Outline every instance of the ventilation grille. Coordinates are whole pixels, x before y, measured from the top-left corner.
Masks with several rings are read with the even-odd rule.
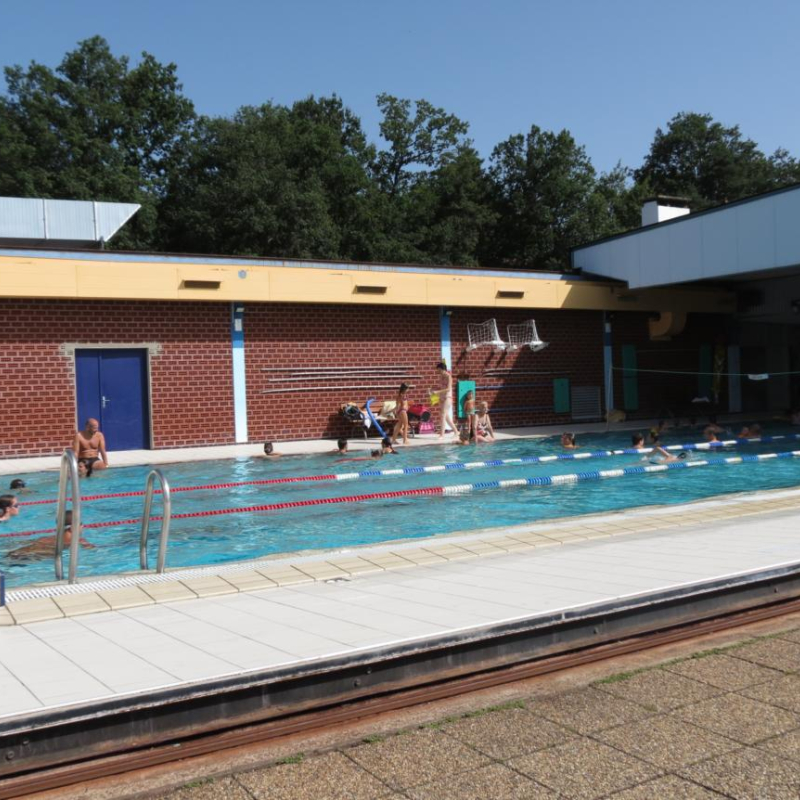
[[[586,386],[582,387],[576,386],[571,388],[572,420],[590,420],[602,418],[601,405],[601,388],[596,386]]]

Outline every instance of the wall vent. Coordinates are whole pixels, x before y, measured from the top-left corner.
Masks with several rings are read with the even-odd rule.
[[[571,389],[571,398],[572,420],[590,420],[602,418],[601,403],[601,388],[597,386],[573,386]]]
[[[524,298],[525,293],[524,291],[510,290],[498,290],[496,293],[496,299],[520,299]]]
[[[359,294],[382,295],[387,293],[387,286],[369,285],[356,285],[354,288],[354,294]]]
[[[221,281],[205,280],[183,280],[180,288],[186,289],[201,290],[215,290],[219,289],[221,285]]]

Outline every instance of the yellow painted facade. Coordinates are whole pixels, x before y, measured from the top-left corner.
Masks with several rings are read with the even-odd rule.
[[[704,288],[680,288],[633,290],[608,282],[508,277],[484,273],[454,275],[423,268],[418,271],[339,269],[334,266],[279,266],[242,264],[232,259],[230,265],[161,261],[148,257],[137,260],[59,258],[2,253],[0,257],[0,296],[18,298],[140,300],[300,303],[567,309],[626,311],[732,313],[736,307],[733,293]]]

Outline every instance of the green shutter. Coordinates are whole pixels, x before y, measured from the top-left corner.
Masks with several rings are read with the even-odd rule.
[[[457,416],[462,419],[463,415],[463,404],[465,396],[469,391],[473,391],[473,397],[475,397],[476,386],[476,382],[471,380],[459,380],[457,383]]]
[[[553,404],[555,413],[569,413],[571,408],[570,401],[570,382],[568,378],[558,378],[553,380]]]
[[[622,350],[623,374],[623,396],[624,410],[629,411],[633,411],[638,410],[639,406],[638,399],[638,381],[636,369],[637,365],[636,348],[634,345],[623,345]]]
[[[698,396],[712,399],[711,395],[712,391],[713,351],[712,345],[706,344],[699,347],[699,365],[698,370],[701,374],[698,375]]]

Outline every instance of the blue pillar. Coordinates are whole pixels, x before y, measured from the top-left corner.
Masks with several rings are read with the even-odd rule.
[[[450,325],[451,319],[449,310],[444,308],[439,308],[440,328],[441,360],[446,364],[448,369],[452,370],[451,347],[451,340]]]
[[[603,349],[604,371],[604,392],[605,398],[606,414],[614,408],[614,397],[612,349],[612,328],[609,314],[604,313]]]
[[[244,321],[244,305],[240,303],[233,303],[231,311],[231,329],[232,365],[235,432],[235,442],[240,443],[248,443],[247,407],[245,362]]]

